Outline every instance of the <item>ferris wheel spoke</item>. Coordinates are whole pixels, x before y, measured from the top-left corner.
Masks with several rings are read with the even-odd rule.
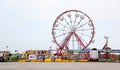
[[[55,36],[55,38],[66,35],[66,34],[70,34],[69,33],[70,32],[65,33]]]
[[[68,27],[59,22],[58,22],[60,25],[68,29],[70,29]]]
[[[62,44],[65,39],[64,39],[60,41],[59,44],[60,46]]]
[[[82,33],[80,33],[80,34],[90,38],[92,38],[92,37],[86,34]]]
[[[75,33],[74,34],[76,38],[79,42],[82,47],[85,47],[84,43],[82,42],[80,37]]]
[[[71,30],[59,29],[55,29],[53,30],[64,31],[69,31]]]
[[[80,22],[83,20],[81,18],[79,21],[75,26],[76,28],[79,24],[80,26]]]
[[[89,21],[83,24],[76,28],[78,29],[84,26],[88,23],[92,21],[90,19]]]
[[[80,25],[81,21],[83,20],[85,15],[84,16],[82,15],[81,14],[80,19],[78,23],[75,27],[78,27],[76,26]]]
[[[93,30],[93,28],[88,28],[90,29],[80,29],[75,31],[84,31],[89,30]]]
[[[79,15],[76,11],[75,17],[75,21],[76,23],[76,19],[80,16]]]
[[[74,23],[74,27],[76,22],[77,17],[75,17]]]
[[[81,39],[86,45],[87,43],[82,37]]]
[[[80,47],[79,42],[77,42],[78,46],[78,47],[79,53],[81,49],[81,45]]]
[[[67,25],[71,28],[71,27],[65,18],[64,19]]]
[[[76,21],[76,20],[79,16],[79,13],[78,15],[76,11],[75,17],[74,24],[75,27]]]
[[[72,20],[70,12],[69,11],[69,15],[68,13],[67,15],[70,20],[71,25],[72,27]]]
[[[72,37],[72,44],[74,50],[74,40],[75,42],[74,38],[74,34]]]
[[[91,36],[84,34],[83,35],[88,37],[91,38],[93,38]]]

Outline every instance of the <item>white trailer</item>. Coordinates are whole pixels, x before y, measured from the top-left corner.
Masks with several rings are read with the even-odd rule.
[[[90,52],[90,60],[98,60],[99,56],[98,54],[98,50],[96,49],[91,49]]]

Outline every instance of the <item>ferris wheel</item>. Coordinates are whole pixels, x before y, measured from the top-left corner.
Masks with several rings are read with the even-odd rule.
[[[62,13],[58,16],[54,22],[52,29],[52,33],[54,44],[55,42],[58,47],[59,47],[57,51],[58,51],[60,54],[62,50],[65,49],[69,50],[70,49],[83,49],[87,48],[90,44],[91,43],[93,42],[93,39],[95,31],[93,30],[95,30],[94,25],[92,21],[88,15],[78,10],[69,10],[67,11],[66,11]]]

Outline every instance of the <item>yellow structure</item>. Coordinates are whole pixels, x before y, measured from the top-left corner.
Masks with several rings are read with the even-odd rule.
[[[69,62],[69,60],[67,60],[63,59],[62,62]]]
[[[26,62],[26,60],[20,60],[17,62]]]
[[[45,62],[52,62],[51,58],[45,58]]]
[[[62,59],[60,58],[56,58],[55,62],[62,62]]]
[[[88,60],[86,59],[82,59],[78,61],[82,62],[88,62]]]

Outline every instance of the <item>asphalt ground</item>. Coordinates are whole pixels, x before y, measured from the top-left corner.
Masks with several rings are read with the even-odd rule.
[[[65,62],[67,63],[63,62],[0,62],[0,70],[120,70],[120,63],[113,63],[99,62]]]

